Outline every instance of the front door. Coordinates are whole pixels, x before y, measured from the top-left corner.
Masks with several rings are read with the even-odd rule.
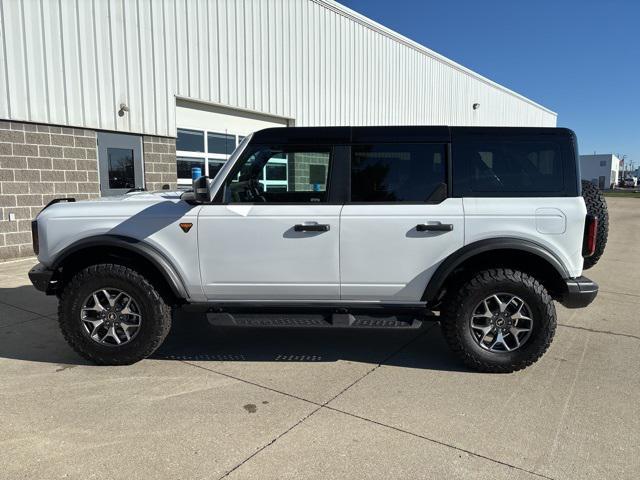
[[[137,135],[106,133],[100,132],[97,137],[98,143],[98,155],[100,186],[102,196],[122,195],[135,188],[144,189],[144,180],[142,150],[142,138]]]
[[[429,280],[440,263],[449,255],[464,245],[464,220],[462,198],[447,198],[446,144],[399,144],[352,145],[350,202],[342,208],[340,242],[341,296],[342,300],[361,300],[395,302],[409,302],[420,301]]]
[[[200,211],[198,221],[198,237],[201,274],[204,292],[209,300],[339,300],[339,232],[341,204],[329,204],[330,187],[328,181],[333,149],[326,147],[298,147],[256,146],[244,153],[238,164],[239,169],[225,185],[224,203],[215,205],[204,205]]]

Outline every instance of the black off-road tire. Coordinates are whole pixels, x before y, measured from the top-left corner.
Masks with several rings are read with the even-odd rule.
[[[134,270],[118,264],[98,264],[79,271],[65,286],[59,300],[58,313],[60,327],[67,342],[79,355],[99,365],[129,365],[148,357],[162,344],[171,327],[171,309],[153,285],[143,276]],[[115,288],[126,292],[132,296],[139,307],[142,318],[140,329],[132,340],[126,344],[114,346],[104,346],[91,339],[85,331],[81,321],[82,302],[94,292],[103,288]]]
[[[536,362],[550,346],[556,330],[556,315],[555,306],[552,299],[542,284],[528,274],[513,269],[492,269],[477,273],[471,279],[452,287],[453,292],[445,298],[441,312],[441,325],[446,340],[452,351],[459,356],[466,365],[477,371],[496,373],[510,373],[524,368]],[[533,321],[533,328],[527,341],[518,349],[508,352],[492,352],[482,348],[473,338],[470,326],[471,317],[476,306],[489,295],[504,293],[516,295],[525,301],[531,310]]]
[[[593,255],[584,259],[583,269],[588,269],[592,267],[596,264],[603,254],[605,249],[608,237],[609,222],[609,218],[607,206],[605,198],[601,191],[594,185],[591,182],[582,180],[582,193],[586,206],[588,214],[598,218],[596,241],[596,247]]]

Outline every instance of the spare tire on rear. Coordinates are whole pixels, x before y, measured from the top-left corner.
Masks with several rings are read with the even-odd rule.
[[[598,219],[595,250],[593,255],[584,259],[583,269],[588,269],[594,266],[598,261],[604,252],[607,243],[609,222],[608,211],[606,201],[601,191],[591,182],[582,180],[582,195],[586,205],[588,215],[596,216]]]

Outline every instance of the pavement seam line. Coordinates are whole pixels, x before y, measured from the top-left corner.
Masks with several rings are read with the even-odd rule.
[[[551,477],[499,460],[478,453],[432,438],[391,425],[390,425],[365,417],[330,406],[323,406],[323,408],[355,418],[397,431],[418,438],[446,447],[495,463],[508,467],[548,480],[556,480],[552,477]]]
[[[15,308],[21,310],[25,312],[31,313],[42,317],[46,317],[48,315],[44,314],[43,314],[30,310],[8,303],[4,301],[0,300],[0,304],[1,304]]]
[[[413,342],[426,333],[434,326],[430,326],[426,330],[410,340],[400,348],[396,350],[386,357],[379,363],[366,372],[360,377],[346,387],[331,398],[321,403],[280,390],[255,382],[223,372],[217,370],[212,368],[196,364],[188,360],[178,360],[180,362],[191,366],[197,368],[245,383],[276,393],[318,406],[321,407],[326,405],[364,378],[376,369],[382,364],[390,359]]]
[[[383,360],[333,397],[323,403],[319,403],[285,392],[208,368],[181,359],[182,363],[214,373],[286,396],[317,406],[314,410],[252,454],[219,478],[221,480],[227,477],[234,471],[298,426],[323,408],[384,427],[452,449],[463,452],[469,455],[511,468],[548,480],[556,480],[552,477],[546,476],[481,454],[416,433],[406,430],[329,406],[328,404],[337,398],[403,350],[435,327],[435,323],[383,359]]]
[[[0,326],[0,329],[4,329],[10,327],[12,327],[37,320],[41,320],[42,319],[46,320],[50,320],[49,318],[39,315],[36,317],[18,321],[14,323],[12,323],[5,325]]]
[[[289,397],[308,403],[318,406],[322,406],[322,404],[311,400],[296,396],[296,395],[289,393],[267,386],[248,380],[229,374],[222,372],[196,364],[190,362],[186,360],[179,360],[180,362],[196,368],[202,369],[207,371],[213,373],[238,381],[282,395]]]
[[[381,361],[376,365],[360,377],[353,382],[347,386],[333,397],[322,404],[323,407],[328,405],[331,402],[343,394],[348,390],[372,373],[400,352],[423,336],[435,327],[435,321],[434,324],[428,327],[422,332],[418,334],[406,343],[388,355]]]
[[[263,451],[299,425],[305,421],[324,407],[321,405],[303,417],[297,422],[286,430],[274,438],[269,442],[257,450],[219,478],[221,480],[227,477],[236,470],[242,466],[247,462]]]
[[[590,328],[559,323],[557,325],[567,328],[582,330],[587,332],[604,334],[616,336],[620,336],[633,339],[640,340],[640,336],[629,334],[618,333],[610,331],[599,330]]]
[[[640,298],[640,296],[639,294],[635,294],[623,292],[618,291],[616,292],[600,289],[600,292],[602,292],[615,295],[622,295],[629,296],[633,297]]]
[[[389,360],[398,353],[431,330],[434,326],[430,326],[423,332],[417,335],[386,357],[379,363],[335,395],[321,404],[309,400],[249,381],[244,380],[239,378],[212,370],[183,360],[183,363],[215,373],[217,373],[257,387],[262,388],[306,402],[318,407],[312,411],[307,415],[302,417],[299,421],[273,439],[223,475],[218,479],[221,480],[227,477],[232,473],[261,452],[308,419],[317,412],[328,405],[328,403],[334,400],[360,381],[378,368],[385,362]]]

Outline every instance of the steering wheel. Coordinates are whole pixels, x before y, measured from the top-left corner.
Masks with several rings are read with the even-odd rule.
[[[246,192],[247,200],[251,202],[259,202],[263,203],[267,201],[264,196],[264,188],[260,182],[255,178],[250,178],[247,182],[247,187],[245,191]]]

